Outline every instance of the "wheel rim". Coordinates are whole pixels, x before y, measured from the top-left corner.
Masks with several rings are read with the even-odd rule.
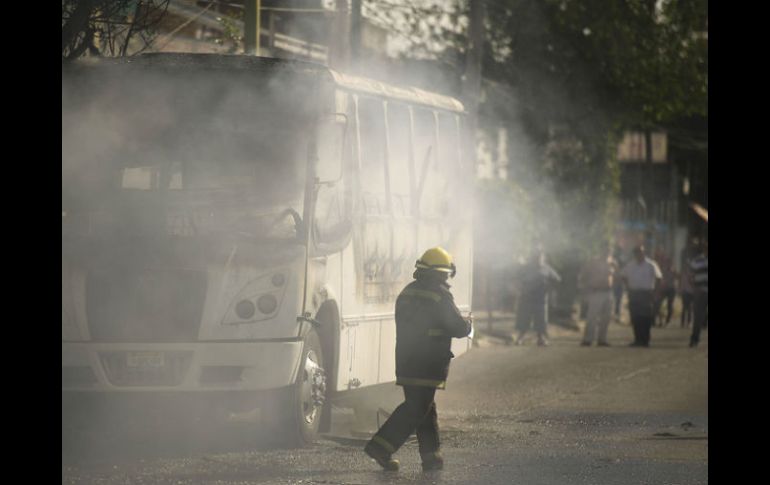
[[[324,369],[318,364],[319,358],[315,351],[310,350],[306,357],[303,372],[303,378],[301,388],[301,404],[303,417],[306,424],[311,425],[315,422],[319,411],[323,405],[325,399],[326,387],[326,377]]]

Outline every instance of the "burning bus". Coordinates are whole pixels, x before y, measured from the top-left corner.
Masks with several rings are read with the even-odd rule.
[[[454,255],[459,270],[452,284],[456,302],[464,315],[470,313],[472,269],[471,203],[472,155],[467,149],[463,105],[451,97],[342,74],[316,64],[267,58],[202,54],[148,54],[132,58],[83,60],[62,65],[62,400],[166,395],[187,401],[199,400],[233,415],[257,411],[265,423],[279,428],[297,444],[308,442],[330,425],[332,404],[354,408],[378,391],[396,393],[394,300],[411,278],[415,261],[425,248],[441,245]],[[470,348],[470,339],[454,339],[453,352],[458,356]]]

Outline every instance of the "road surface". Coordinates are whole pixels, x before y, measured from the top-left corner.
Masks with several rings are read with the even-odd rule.
[[[72,434],[62,431],[62,483],[127,484],[416,484],[495,484],[550,485],[652,484],[685,485],[707,483],[708,420],[707,391],[708,332],[698,349],[687,348],[689,332],[672,323],[669,328],[653,328],[651,348],[629,348],[630,327],[612,323],[609,348],[579,347],[579,332],[555,329],[550,347],[537,347],[532,340],[523,346],[509,346],[492,339],[479,339],[479,346],[453,362],[446,391],[436,393],[445,467],[441,472],[422,473],[414,437],[397,454],[402,470],[396,473],[382,471],[360,451],[366,440],[352,437],[346,427],[352,418],[347,410],[336,410],[334,433],[309,449],[289,450],[240,441],[236,437],[183,427],[159,426],[102,427]]]

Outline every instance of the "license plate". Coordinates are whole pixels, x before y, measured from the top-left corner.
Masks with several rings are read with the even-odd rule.
[[[127,353],[127,360],[126,362],[128,367],[137,368],[156,368],[164,366],[164,356],[163,352],[154,352],[147,351],[143,352],[131,352]]]

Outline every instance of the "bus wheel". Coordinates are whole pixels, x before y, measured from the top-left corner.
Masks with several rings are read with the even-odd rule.
[[[330,406],[327,402],[327,377],[324,368],[324,359],[319,337],[315,331],[311,331],[306,337],[304,343],[301,364],[293,391],[293,401],[290,411],[292,415],[290,419],[294,445],[301,446],[316,442],[324,406]]]

